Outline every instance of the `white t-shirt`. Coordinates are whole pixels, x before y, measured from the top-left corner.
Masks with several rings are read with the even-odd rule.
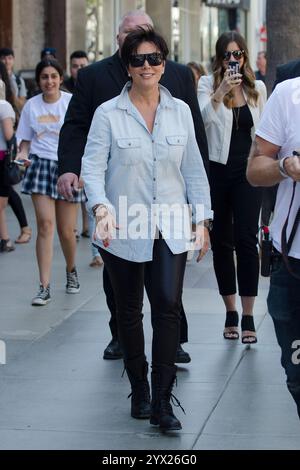
[[[294,150],[300,150],[300,77],[294,79],[285,81],[277,86],[268,101],[264,109],[260,123],[256,133],[260,137],[280,147],[279,158],[286,156],[291,156]],[[287,178],[280,183],[278,190],[274,215],[274,218],[271,225],[271,233],[275,248],[281,252],[281,236],[282,228],[286,220],[292,196],[293,182],[292,178]],[[300,203],[300,183],[297,183],[294,201],[291,210],[287,232],[287,237],[289,237]],[[300,259],[300,227],[298,227],[289,255]]]
[[[4,100],[0,100],[0,150],[6,150],[7,148],[6,140],[3,134],[3,131],[1,121],[5,119],[10,118],[14,121],[15,119],[15,113],[10,103]]]
[[[57,161],[57,154],[58,142],[60,130],[63,124],[67,108],[72,95],[60,90],[61,96],[55,103],[46,103],[43,99],[43,94],[35,96],[27,101],[22,111],[16,134],[18,141],[25,140],[31,142],[30,149],[30,153],[35,154],[41,158]]]

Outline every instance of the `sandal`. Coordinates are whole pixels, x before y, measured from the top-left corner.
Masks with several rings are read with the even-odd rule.
[[[88,230],[84,230],[83,232],[82,230],[81,237],[86,238],[90,238],[89,233],[89,231]]]
[[[4,240],[3,238],[0,242],[0,252],[10,252],[15,250],[15,248],[10,239]]]
[[[95,256],[89,265],[91,267],[99,267],[103,265],[103,262],[101,257],[99,256]]]
[[[77,242],[81,241],[80,240],[80,236],[77,229],[74,229],[73,231],[75,235],[76,241]]]
[[[238,340],[239,338],[239,332],[232,328],[237,328],[239,319],[237,311],[227,311],[226,314],[225,328],[223,334],[224,339],[231,340]],[[230,328],[232,330],[227,330]]]
[[[32,232],[32,231],[30,227],[23,227],[22,229],[21,227],[21,232],[16,241],[14,242],[17,244],[22,244],[27,243],[31,240]]]
[[[242,336],[242,343],[245,344],[253,344],[257,343],[256,331],[255,329],[254,320],[252,315],[243,315],[242,318],[241,322]]]

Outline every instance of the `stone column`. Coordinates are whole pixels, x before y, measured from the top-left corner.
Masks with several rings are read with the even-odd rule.
[[[116,7],[118,7],[115,0],[103,0],[103,31],[101,32],[103,36],[103,56],[107,57],[113,54],[113,52],[117,49],[116,40],[116,30],[117,28],[115,15]]]
[[[136,0],[122,0],[121,2],[120,0],[120,5],[119,9],[120,19],[125,13],[129,11],[134,10],[137,8],[137,4]]]
[[[179,62],[186,63],[192,60],[199,62],[201,57],[200,23],[200,10],[201,6],[199,0],[179,0],[180,14],[180,33]]]
[[[146,11],[152,19],[154,23],[155,29],[162,34],[167,43],[171,51],[172,27],[171,14],[172,0],[146,0],[145,4],[146,8],[145,9]]]
[[[45,44],[45,11],[44,0],[26,0],[26,8],[24,8],[24,1],[18,0],[13,0],[13,35],[12,44],[15,54],[15,69],[34,69],[37,63],[40,59],[40,53]]]
[[[66,59],[67,65],[69,62],[69,57],[72,52],[76,50],[85,50],[86,46],[86,0],[67,0],[66,8],[67,12],[66,17],[67,25],[66,30],[67,36]]]

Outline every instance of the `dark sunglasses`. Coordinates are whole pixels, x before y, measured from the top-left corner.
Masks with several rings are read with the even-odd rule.
[[[143,66],[146,60],[150,66],[158,66],[162,64],[163,60],[161,53],[155,52],[153,53],[145,54],[141,54],[131,55],[129,59],[129,64],[133,67],[139,67]]]
[[[236,60],[240,60],[244,55],[245,51],[243,50],[235,50],[233,51],[228,51],[224,52],[223,59],[223,60],[228,61],[230,60],[232,54]]]

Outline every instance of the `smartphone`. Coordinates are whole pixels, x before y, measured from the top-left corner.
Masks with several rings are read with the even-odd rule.
[[[14,160],[14,163],[19,166],[25,166],[25,162],[26,163],[31,161],[27,159],[21,159],[19,160]]]
[[[228,66],[229,69],[231,74],[235,74],[240,73],[239,64],[239,62],[235,61],[229,61]]]

